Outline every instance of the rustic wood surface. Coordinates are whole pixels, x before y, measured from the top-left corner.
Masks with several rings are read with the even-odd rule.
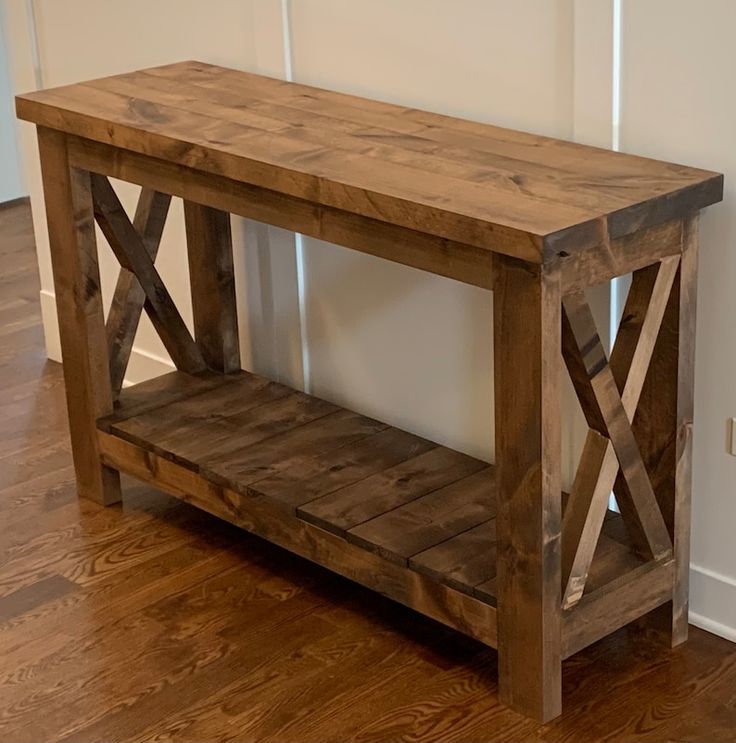
[[[722,178],[718,174],[598,149],[291,83],[196,62],[184,62],[17,97],[19,117],[73,134],[248,183],[339,210],[537,262],[575,253],[718,201],[722,194]]]
[[[683,233],[683,250],[680,265],[664,315],[661,332],[654,349],[651,365],[642,392],[640,409],[635,420],[634,431],[641,445],[644,460],[669,531],[672,536],[677,563],[673,607],[673,644],[679,644],[687,638],[691,469],[695,339],[695,304],[697,288],[698,237],[697,232],[698,217],[685,221]]]
[[[589,427],[610,440],[617,457],[621,474],[614,489],[627,524],[633,526],[632,537],[635,545],[643,555],[663,559],[672,553],[672,543],[654,493],[646,468],[615,378],[607,359],[587,300],[582,292],[573,292],[563,299],[562,349],[565,362]]]
[[[545,722],[561,712],[561,528],[562,508],[561,485],[561,294],[560,271],[549,271],[511,258],[500,257],[495,275],[493,313],[495,437],[497,472],[497,557],[499,660],[502,699],[518,710]]]
[[[476,742],[575,743],[579,740],[714,743],[736,740],[736,645],[692,627],[688,644],[668,653],[669,628],[648,620],[614,633],[565,662],[563,678],[564,715],[541,726],[499,703],[496,652],[186,504],[129,481],[122,504],[109,508],[76,498],[61,367],[45,360],[30,212],[26,204],[0,209],[0,412],[3,418],[0,451],[0,740],[28,743],[43,741],[295,741],[320,743],[395,740]],[[183,385],[179,376],[174,393],[167,378],[147,384],[163,398],[177,396]],[[136,388],[122,391],[130,409],[144,394]]]
[[[678,301],[678,319],[677,400],[675,426],[675,488],[673,494],[663,493],[662,506],[670,521],[675,555],[677,563],[673,595],[672,640],[673,646],[683,643],[688,635],[690,543],[691,524],[693,432],[695,377],[695,353],[697,274],[699,243],[698,228],[700,215],[694,215],[685,225],[685,248],[680,266]]]
[[[156,189],[168,189],[172,194],[235,214],[265,222],[386,259],[487,289],[492,288],[492,253],[484,249],[324,206],[317,208],[310,202],[175,163],[147,158],[137,153],[70,135],[69,150],[74,161],[80,167]],[[683,219],[675,218],[559,259],[563,293],[581,289],[647,266],[654,260],[681,252]]]
[[[141,154],[70,135],[69,148],[75,163],[81,168],[157,189],[166,189],[174,195],[238,215],[267,223],[393,261],[485,288],[491,287],[492,253],[487,250],[325,206],[316,206],[308,201],[175,163],[146,157]]]
[[[134,395],[135,388],[125,391],[113,416],[101,421],[103,460],[164,487],[176,487],[172,494],[189,499],[181,478],[200,493],[198,504],[240,524],[249,508],[270,508],[269,522],[280,512],[285,524],[295,517],[322,529],[310,532],[315,543],[313,551],[298,550],[319,562],[323,556],[318,544],[329,532],[392,563],[425,574],[450,587],[495,606],[490,583],[496,576],[496,497],[494,468],[486,463],[244,371],[216,379],[211,376],[193,377],[179,373],[168,375],[165,398],[150,394],[153,383],[145,383],[151,408],[145,408]],[[590,595],[640,563],[626,546],[616,550],[597,550],[586,587]],[[171,467],[169,481],[162,480],[167,461],[189,471],[186,475]],[[138,450],[113,442],[107,433],[133,444]],[[241,508],[229,511],[227,499],[236,497]],[[223,496],[220,487],[246,497]],[[380,571],[381,560],[371,560],[372,571]],[[613,535],[618,525],[608,520],[608,532]],[[256,523],[255,532],[262,535],[264,528]],[[159,463],[149,472],[151,461]]]
[[[121,500],[119,474],[100,463],[95,431],[97,418],[112,412],[113,396],[103,310],[93,211],[91,175],[71,167],[65,137],[58,132],[38,127],[39,150],[42,161],[42,177],[51,255],[71,435],[74,443],[74,460],[80,493],[98,503],[111,504]]]
[[[189,201],[184,201],[184,208],[195,337],[207,364],[212,369],[226,373],[234,372],[241,368],[239,345],[230,214]]]
[[[570,495],[563,516],[561,538],[561,567],[563,594],[563,608],[569,608],[581,598],[586,583],[619,465],[613,448],[609,440],[591,428],[587,434],[580,460],[572,485]]]
[[[693,213],[723,197],[720,174],[503,129],[198,63],[183,62],[17,97],[18,115],[38,124],[46,190],[76,467],[81,492],[104,504],[120,498],[117,470],[126,472],[500,649],[501,700],[537,721],[547,722],[561,712],[561,659],[674,597],[674,643],[686,635],[691,400],[695,257]],[[313,235],[493,290],[497,467],[240,370],[229,210]],[[153,264],[169,202],[157,192],[183,196],[195,327],[192,337]],[[117,396],[142,303],[180,373],[141,387],[162,390],[153,408],[140,390]],[[560,358],[562,352],[591,431],[569,500],[560,492]],[[620,347],[609,364],[584,294],[586,286],[635,269]],[[96,351],[102,316],[92,213],[122,266],[106,347]],[[640,443],[634,430],[638,398],[652,408],[647,381],[660,367],[675,398],[661,421],[648,409],[639,428],[655,440]],[[144,187],[135,220],[126,215],[107,176],[120,176]],[[678,327],[677,356],[657,351],[659,324]],[[612,485],[622,511],[621,519],[608,518],[604,498]],[[667,296],[679,276],[677,318]]]
[[[289,515],[267,502],[258,500],[207,480],[178,463],[161,457],[110,434],[100,433],[100,444],[104,461],[187,502],[319,564],[338,574],[349,578],[491,646],[497,644],[496,609],[488,602],[482,601],[441,581],[427,579],[421,572],[384,561],[376,555],[352,545],[340,537]]]
[[[562,530],[563,607],[567,608],[580,599],[607,507],[607,503],[619,470],[619,462],[612,442],[592,428],[588,433],[578,469],[564,515]],[[679,257],[673,256],[635,272],[622,315],[623,319],[609,361],[610,374],[619,392],[621,405],[629,422],[633,421],[651,359],[679,264]],[[581,345],[591,357],[596,377],[603,371],[599,368],[606,361],[601,344],[588,315],[587,335]],[[639,548],[645,536],[641,532],[639,515],[635,508],[635,503],[624,497],[619,506]],[[621,487],[618,494],[627,496],[630,489]],[[580,365],[572,358],[575,369]],[[608,399],[617,397],[613,392]]]

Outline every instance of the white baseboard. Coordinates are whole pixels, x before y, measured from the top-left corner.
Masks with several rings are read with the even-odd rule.
[[[736,642],[736,579],[730,577],[691,563],[690,570],[690,604],[689,621],[696,626],[732,641]]]
[[[61,363],[61,352],[57,316],[57,310],[55,300],[55,295],[51,292],[42,289],[40,292],[40,304],[46,347],[47,357],[52,360]]]
[[[134,346],[131,355],[123,386],[132,385],[174,370],[175,368],[171,360]],[[61,362],[61,352],[57,318],[57,313],[54,294],[46,290],[40,290],[40,296],[41,312],[44,331],[47,355],[50,360]]]
[[[150,379],[175,370],[175,365],[168,359],[134,346],[132,350],[123,385],[125,387]]]

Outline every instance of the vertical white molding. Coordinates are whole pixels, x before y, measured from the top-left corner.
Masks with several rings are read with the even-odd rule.
[[[285,53],[284,20],[284,15],[287,4],[282,0],[258,0],[252,4],[252,15],[251,40],[254,45],[255,51],[256,71],[261,74],[286,79],[290,76]]]
[[[282,35],[284,76],[287,81],[293,81],[293,61],[292,48],[291,29],[290,0],[280,0],[281,4]]]
[[[296,268],[296,285],[299,322],[302,367],[303,387],[304,391],[309,392],[311,388],[309,369],[309,359],[306,326],[306,303],[304,244],[303,237],[300,233],[294,233],[294,244]],[[291,0],[280,0],[281,4],[283,59],[285,79],[290,82],[294,81],[291,23]]]
[[[622,16],[622,0],[612,0],[612,40],[611,61],[612,65],[611,84],[611,150],[620,151],[621,95]],[[616,337],[625,299],[630,285],[630,277],[614,277],[610,283],[609,336],[608,346],[611,351]],[[618,510],[618,505],[612,492],[608,506],[614,510]]]
[[[4,17],[4,9],[0,3],[0,202],[11,201],[23,196],[26,192],[24,181],[20,164],[18,136],[14,113],[13,96],[15,89],[9,56],[6,52],[6,40],[8,34]]]
[[[602,147],[610,147],[612,142],[613,60],[613,34],[614,0],[574,0],[573,67],[573,137],[576,142]],[[569,429],[567,466],[572,476],[575,472],[588,428],[571,384],[566,381],[565,390],[566,412],[575,410],[575,418]],[[609,284],[603,284],[588,291],[588,296],[604,345],[610,341],[611,311],[611,294]]]
[[[305,388],[304,339],[302,324],[298,242],[294,233],[248,220],[235,220],[234,247],[236,251],[236,285],[238,289],[241,351],[244,367],[297,388]],[[291,79],[291,59],[288,17],[289,3],[284,0],[259,0],[252,4],[252,21],[250,33],[255,53],[255,72],[283,79]]]
[[[26,10],[28,25],[29,39],[31,51],[36,88],[40,89],[44,87],[38,39],[38,30],[36,6],[34,0],[26,0],[27,12]]]
[[[312,390],[311,382],[310,363],[306,316],[306,295],[307,291],[306,280],[305,253],[305,247],[302,234],[296,232],[294,236],[295,246],[296,272],[297,283],[296,284],[298,307],[301,348],[301,355],[303,382],[303,390],[308,393]]]
[[[33,208],[33,220],[41,287],[40,298],[47,356],[54,361],[61,361],[60,348],[48,238],[35,126],[21,121],[18,125],[18,140],[22,174],[26,189],[30,195]],[[3,0],[7,35],[6,39],[10,70],[14,88],[18,93],[39,89],[44,79],[38,42],[36,9],[32,0]]]
[[[611,102],[611,150],[620,151],[621,107],[621,93],[622,79],[621,75],[622,63],[622,0],[613,0],[612,7],[612,79]],[[631,280],[627,277],[618,277],[611,281],[610,315],[609,346],[612,346],[616,335],[621,314]]]
[[[306,324],[306,284],[305,247],[303,237],[300,233],[294,233],[294,244],[296,268],[296,285],[300,338],[302,374],[302,386],[305,392],[311,392],[311,383],[307,329]],[[287,81],[294,81],[293,70],[292,31],[291,26],[291,0],[280,0],[281,4],[283,59],[285,77]]]
[[[573,111],[573,135],[576,142],[602,147],[610,147],[612,142],[613,68],[613,38],[614,0],[575,0],[574,4],[573,67],[574,84]]]
[[[615,152],[620,149],[621,96],[622,19],[623,8],[621,0],[613,0],[612,5],[612,81],[611,112],[612,126],[611,147]]]

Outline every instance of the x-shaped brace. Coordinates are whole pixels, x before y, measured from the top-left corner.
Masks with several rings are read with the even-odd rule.
[[[631,427],[679,263],[679,256],[672,256],[634,274],[619,333],[609,363],[597,332],[591,311],[582,292],[574,292],[563,298],[563,355],[590,429],[564,514],[562,528],[563,609],[573,606],[582,596],[607,509],[608,498],[614,490],[634,547],[642,555],[659,561],[672,553],[672,543]]]
[[[145,309],[177,368],[190,373],[202,371],[206,366],[201,352],[184,322],[154,265],[171,199],[168,195],[142,188],[133,224],[129,219],[108,179],[102,175],[92,174],[92,189],[95,217],[121,267],[107,323],[111,384],[114,394],[118,394],[122,384],[142,310]]]

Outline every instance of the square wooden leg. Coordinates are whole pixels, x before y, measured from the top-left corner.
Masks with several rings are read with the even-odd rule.
[[[500,256],[494,263],[494,353],[497,489],[497,541],[499,685],[502,701],[523,714],[546,722],[561,713],[561,570],[560,551],[561,505],[560,363],[561,351],[561,300],[559,276],[553,271]]]
[[[39,127],[38,135],[55,289],[73,456],[79,495],[106,505],[121,500],[119,473],[101,463],[98,447],[96,421],[113,410],[108,351],[101,295],[92,199],[89,173],[70,167],[66,137],[62,133]]]
[[[684,222],[684,247],[678,279],[678,346],[675,480],[672,532],[675,561],[675,582],[673,592],[672,645],[675,646],[687,640],[688,630],[691,503],[693,420],[697,276],[698,246],[698,216]]]
[[[226,212],[185,200],[184,207],[188,257],[189,262],[195,337],[209,368],[225,373],[231,373],[241,369],[239,346],[230,215]]]

